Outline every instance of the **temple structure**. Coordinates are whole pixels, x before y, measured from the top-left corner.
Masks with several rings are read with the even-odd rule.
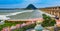
[[[41,11],[48,13],[52,15],[56,15],[60,17],[60,6],[54,6],[56,7],[52,7],[40,8]]]

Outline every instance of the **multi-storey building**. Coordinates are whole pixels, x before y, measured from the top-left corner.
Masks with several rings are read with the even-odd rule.
[[[58,6],[54,6],[56,7],[52,7],[40,8],[41,11],[54,15],[56,15],[60,17],[60,7]]]

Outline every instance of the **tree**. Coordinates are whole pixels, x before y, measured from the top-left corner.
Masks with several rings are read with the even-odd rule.
[[[56,23],[54,19],[51,19],[51,17],[46,15],[47,14],[42,14],[44,21],[43,20],[42,25],[43,27],[54,26],[55,22]]]

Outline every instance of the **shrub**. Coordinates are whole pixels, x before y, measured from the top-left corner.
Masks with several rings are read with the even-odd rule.
[[[8,27],[15,26],[17,24],[27,23],[24,21],[20,21],[18,22],[17,20],[17,22],[5,21],[5,24],[1,25],[0,26],[0,31],[2,30],[2,28],[6,27],[10,26]]]
[[[33,28],[37,25],[35,24],[30,24],[32,25],[25,26],[19,29],[13,30],[16,31],[27,31],[25,30]]]
[[[43,27],[54,26],[55,22],[56,23],[54,19],[51,19],[51,17],[46,15],[47,14],[42,14],[43,16],[44,22],[43,20],[42,25]]]

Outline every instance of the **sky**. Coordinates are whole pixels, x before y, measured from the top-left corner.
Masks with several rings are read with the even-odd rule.
[[[35,7],[40,8],[49,7],[56,6],[60,6],[60,0],[0,0],[0,8],[26,8],[29,4],[33,4]]]

